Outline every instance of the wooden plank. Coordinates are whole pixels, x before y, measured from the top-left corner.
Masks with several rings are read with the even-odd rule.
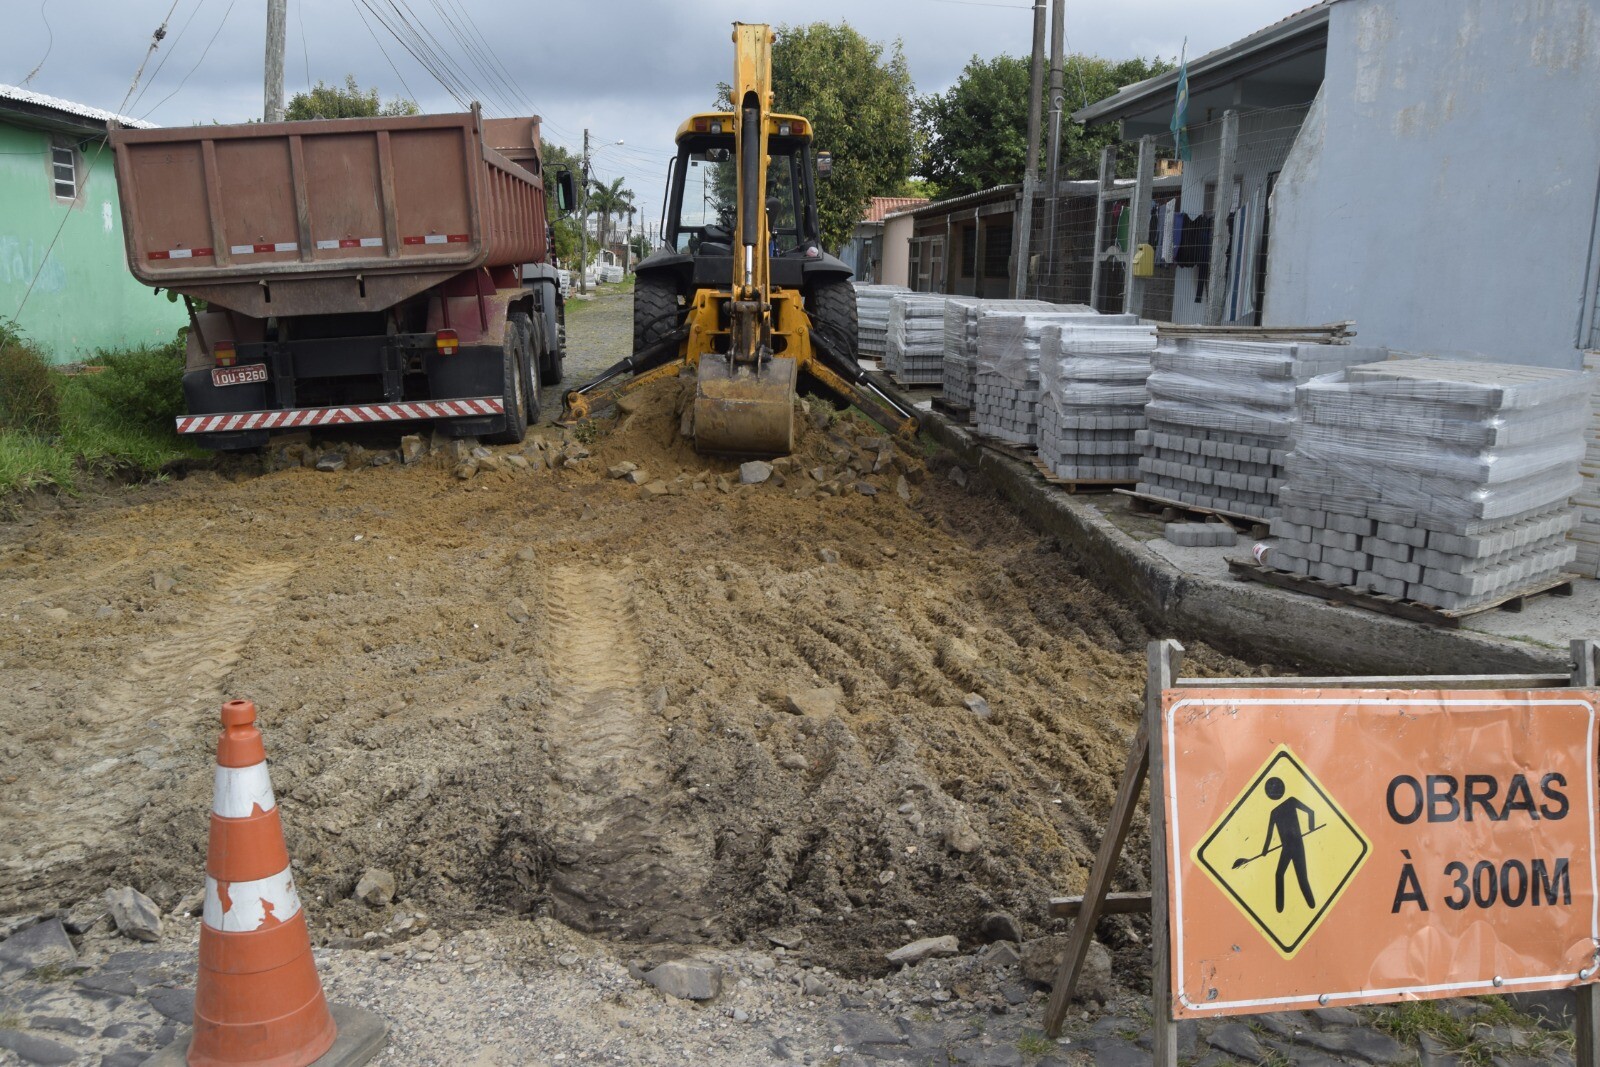
[[[1040,473],[1047,483],[1063,488],[1070,494],[1085,491],[1105,492],[1118,487],[1128,487],[1136,483],[1127,479],[1068,479],[1057,476],[1042,457],[1035,455],[1028,457],[1029,461]]]
[[[1170,687],[1180,668],[1184,648],[1176,641],[1168,639],[1151,643],[1148,650],[1145,720],[1147,733],[1150,739],[1148,759],[1150,830],[1151,935],[1153,954],[1151,1011],[1153,1036],[1152,1063],[1157,1067],[1176,1067],[1178,1052],[1177,1028],[1171,1013],[1171,932],[1169,928],[1165,791],[1163,787],[1165,754],[1161,726],[1162,692]]]
[[[1575,1007],[1574,1024],[1575,1038],[1574,1057],[1577,1067],[1600,1067],[1600,985],[1592,982],[1575,990]],[[1590,639],[1573,639],[1569,645],[1574,665],[1570,680],[1572,687],[1593,688],[1600,684],[1600,642]],[[1595,963],[1590,963],[1591,977]]]
[[[1263,677],[1223,678],[1178,678],[1173,685],[1179,688],[1346,688],[1385,689],[1523,689],[1560,688],[1570,685],[1569,676],[1564,674],[1494,674],[1489,675]]]
[[[1100,915],[1133,914],[1150,914],[1151,894],[1147,892],[1114,892],[1106,895],[1100,906]],[[1049,903],[1049,914],[1055,918],[1075,919],[1081,912],[1085,898],[1080,896],[1052,897]]]
[[[1112,490],[1151,510],[1168,509],[1200,516],[1216,516],[1242,524],[1265,529],[1269,523],[1268,519],[1243,513],[1194,505],[1148,493],[1130,489],[1117,489]]]

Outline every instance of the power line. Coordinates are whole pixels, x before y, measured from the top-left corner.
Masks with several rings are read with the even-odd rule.
[[[132,108],[137,108],[146,94],[158,80],[168,60],[172,57],[198,12],[204,7],[206,0],[198,0],[186,19],[169,45],[167,52],[162,55],[160,62],[129,105]]]
[[[401,32],[400,26],[405,25],[406,30],[411,30],[396,8],[394,16],[389,16],[377,6],[377,0],[358,0],[367,11],[446,91],[459,107],[467,107],[467,100],[463,98],[461,91],[436,64],[425,46],[412,30],[410,38]]]
[[[298,0],[296,7],[296,15],[302,41],[303,58],[305,66],[305,81],[307,92],[311,92],[312,88],[309,64],[309,56],[305,30],[304,9],[304,0]]]
[[[370,24],[367,20],[366,14],[362,10],[362,5],[355,0],[351,0],[351,4],[382,54],[396,75],[402,86],[414,104],[417,99],[416,94],[412,91]]]
[[[210,49],[222,32],[232,11],[236,5],[237,0],[230,0],[229,5],[212,36],[195,63],[184,76],[175,89],[141,116],[145,118],[152,114],[179,92],[203,63],[208,54]]]
[[[49,0],[41,0],[40,7],[40,16],[45,25],[48,37],[46,50],[44,54],[33,68],[20,83],[21,86],[26,86],[37,76],[53,49],[53,31],[45,14],[45,10]]]

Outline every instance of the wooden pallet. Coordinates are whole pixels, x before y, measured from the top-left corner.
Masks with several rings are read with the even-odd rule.
[[[1128,497],[1132,510],[1158,516],[1166,521],[1185,516],[1203,521],[1218,517],[1237,531],[1247,532],[1250,536],[1260,538],[1268,535],[1268,521],[1258,516],[1195,505],[1130,489],[1113,489],[1115,493]]]
[[[1057,476],[1050,468],[1044,459],[1035,454],[1029,457],[1029,461],[1040,473],[1048,484],[1065,489],[1070,495],[1082,492],[1107,492],[1120,487],[1125,488],[1135,484],[1126,479],[1068,479]]]
[[[1312,595],[1334,602],[1387,614],[1396,617],[1448,628],[1459,627],[1463,619],[1494,609],[1520,612],[1529,598],[1545,594],[1571,596],[1576,575],[1562,573],[1545,580],[1518,587],[1490,600],[1467,608],[1447,609],[1374,592],[1354,586],[1346,586],[1309,576],[1275,570],[1250,560],[1231,558],[1226,561],[1231,573],[1239,580],[1251,581]]]
[[[942,389],[942,382],[911,382],[903,381],[898,374],[883,368],[879,372],[895,387],[902,390]]]
[[[954,420],[961,425],[967,425],[971,420],[971,408],[947,400],[942,394],[931,399],[932,406],[934,410]]]
[[[1035,446],[1017,445],[983,433],[970,426],[966,430],[982,445],[1015,460],[1025,463],[1032,463],[1036,454]]]

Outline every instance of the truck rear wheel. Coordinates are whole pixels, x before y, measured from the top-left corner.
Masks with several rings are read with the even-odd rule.
[[[513,315],[506,320],[502,347],[504,392],[503,397],[506,421],[505,430],[485,436],[487,441],[498,444],[516,444],[524,441],[530,418],[529,390],[526,383],[529,360],[527,334],[517,315]]]
[[[564,377],[563,363],[566,352],[566,336],[564,302],[558,299],[556,311],[556,335],[545,356],[540,364],[540,386],[561,384]]]

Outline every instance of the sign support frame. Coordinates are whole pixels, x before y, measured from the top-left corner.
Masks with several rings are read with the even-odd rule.
[[[1207,679],[1178,677],[1185,648],[1177,640],[1165,639],[1149,642],[1144,708],[1082,901],[1070,903],[1075,916],[1064,955],[1057,969],[1044,1021],[1045,1033],[1058,1038],[1097,924],[1106,911],[1110,887],[1146,780],[1150,787],[1150,908],[1153,963],[1151,1012],[1153,1021],[1152,1063],[1160,1067],[1177,1067],[1177,1026],[1171,1015],[1171,939],[1168,921],[1166,806],[1162,787],[1165,757],[1160,719],[1164,689],[1218,687],[1248,688],[1295,687],[1384,689],[1422,689],[1593,688],[1600,684],[1600,640],[1575,638],[1568,643],[1573,668],[1568,675],[1360,676],[1312,678],[1251,678]],[[1600,1067],[1600,984],[1590,983],[1575,989],[1574,1026],[1576,1040],[1574,1055],[1576,1067]],[[1114,911],[1136,910],[1117,906]]]

